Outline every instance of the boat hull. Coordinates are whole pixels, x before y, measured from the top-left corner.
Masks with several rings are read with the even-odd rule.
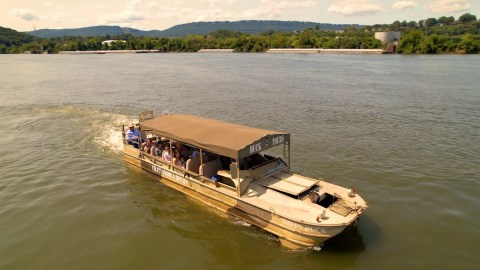
[[[349,224],[341,224],[336,226],[317,224],[299,222],[276,214],[274,209],[263,209],[255,205],[249,203],[236,196],[236,192],[231,190],[227,190],[210,181],[204,181],[182,170],[162,161],[149,157],[143,157],[139,150],[127,145],[124,148],[124,160],[145,170],[159,176],[159,181],[216,209],[246,221],[275,235],[279,238],[281,244],[290,249],[300,249],[321,246],[324,241],[342,232]]]

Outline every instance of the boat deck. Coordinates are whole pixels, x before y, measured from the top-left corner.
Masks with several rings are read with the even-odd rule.
[[[320,193],[325,192],[347,199],[345,200],[339,200],[354,208],[354,200],[359,207],[366,203],[359,197],[353,198],[349,198],[347,194],[347,189],[322,181],[312,179],[293,174],[281,172],[282,174],[276,174],[276,178],[268,177],[262,179],[258,179],[252,182],[244,194],[240,199],[250,204],[266,209],[293,220],[310,223],[314,225],[319,225],[315,218],[325,210],[326,212],[326,218],[322,221],[322,225],[336,225],[349,223],[352,219],[350,215],[339,215],[338,213],[325,208],[317,204],[311,203],[309,199],[302,200],[298,200],[287,195],[276,191],[281,189],[298,192],[303,192],[313,185],[318,183],[320,187]],[[354,212],[350,214],[356,215]]]
[[[256,180],[256,183],[265,187],[269,188],[290,194],[294,196],[298,196],[318,183],[320,181],[316,180],[298,176],[293,174],[289,174],[284,172],[278,172],[276,174]]]

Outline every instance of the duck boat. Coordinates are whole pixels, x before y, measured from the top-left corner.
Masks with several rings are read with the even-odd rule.
[[[124,157],[126,161],[158,176],[161,182],[202,202],[254,225],[277,236],[283,246],[293,249],[309,248],[321,246],[324,241],[339,234],[349,226],[356,225],[360,215],[366,210],[367,204],[354,190],[316,179],[299,175],[290,171],[290,134],[281,132],[250,127],[192,115],[176,114],[168,114],[154,117],[152,110],[139,113],[139,122],[133,125],[140,135],[137,145],[126,139],[127,127],[122,126]],[[182,150],[183,163],[170,154]],[[142,144],[145,140],[154,146],[145,148]]]

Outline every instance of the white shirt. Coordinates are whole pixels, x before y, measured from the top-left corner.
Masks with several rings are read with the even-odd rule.
[[[171,161],[171,157],[170,153],[166,150],[165,149],[162,155],[162,158],[165,160],[170,162]]]
[[[125,136],[127,140],[137,140],[139,137],[140,136],[139,131],[134,129],[134,130],[129,129],[126,134],[126,136]]]

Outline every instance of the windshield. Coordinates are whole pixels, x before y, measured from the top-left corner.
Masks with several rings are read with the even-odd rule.
[[[288,167],[282,159],[267,155],[263,155],[258,153],[244,158],[244,165],[246,169],[253,171],[258,175],[262,177],[266,177],[276,173]]]

